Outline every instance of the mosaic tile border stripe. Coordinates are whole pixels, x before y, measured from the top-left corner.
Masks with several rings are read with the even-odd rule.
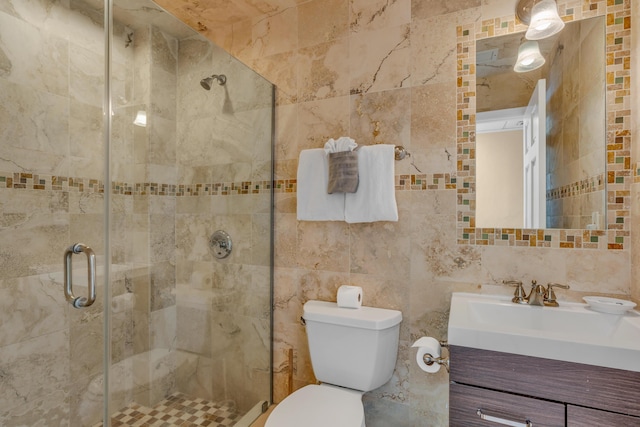
[[[241,182],[229,182],[205,184],[185,184],[139,183],[113,182],[111,186],[112,194],[127,195],[189,196],[212,195],[234,195],[265,194],[271,192],[272,181],[243,181]],[[60,191],[85,192],[104,193],[104,183],[100,180],[85,178],[44,175],[18,172],[0,172],[0,188]]]
[[[546,200],[555,200],[562,199],[604,190],[605,188],[605,180],[604,173],[596,176],[587,178],[576,182],[548,190],[546,194]]]
[[[246,181],[235,183],[191,184],[177,185],[157,183],[141,183],[131,184],[124,182],[112,182],[112,193],[123,195],[193,196],[214,195],[240,195],[269,193],[273,184],[274,192],[279,193],[297,193],[297,179],[282,179],[273,181]],[[72,177],[50,176],[25,173],[9,173],[0,171],[0,188],[86,192],[104,193],[104,184],[100,180]],[[436,173],[434,174],[404,174],[395,176],[395,187],[397,191],[448,190],[456,190],[456,176],[448,173]]]
[[[476,39],[526,31],[526,26],[516,21],[515,15],[457,26],[457,199],[458,244],[489,245],[531,246],[539,247],[601,249],[622,250],[629,247],[630,188],[632,181],[640,182],[638,167],[631,169],[631,94],[630,90],[631,46],[631,0],[558,0],[558,9],[560,16],[569,21],[598,16],[606,17],[607,150],[607,230],[515,230],[496,234],[496,229],[475,229],[475,218],[475,43]]]
[[[466,227],[461,230],[465,244],[482,245],[542,247],[597,249],[621,249],[628,234],[626,230],[536,230],[500,228],[480,228]],[[150,183],[130,184],[119,182],[112,183],[113,194],[130,195],[180,196],[233,195],[263,194],[269,192],[273,183],[269,181],[250,182],[180,185]],[[93,179],[41,175],[25,173],[12,173],[0,172],[0,189],[66,191],[104,193],[104,186],[101,181]],[[458,186],[459,178],[455,174],[445,173],[433,174],[403,174],[395,176],[395,191],[413,191],[456,190],[460,193]],[[297,179],[287,179],[273,181],[274,193],[297,193]],[[640,164],[636,164],[638,174],[640,178]],[[603,181],[604,177],[595,177]],[[469,188],[464,184],[465,191]],[[612,248],[612,244],[619,246]]]

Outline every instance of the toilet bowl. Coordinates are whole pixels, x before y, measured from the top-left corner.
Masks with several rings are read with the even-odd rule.
[[[266,422],[265,427],[365,427],[365,421],[362,395],[385,384],[392,376],[397,356],[400,323],[403,315],[399,311],[368,307],[356,309],[338,307],[334,302],[308,301],[304,306],[304,316],[313,371],[321,385],[308,385],[294,392],[275,407]]]
[[[361,398],[362,394],[354,391],[323,384],[324,385],[308,385],[298,390],[285,399],[274,408],[267,421],[265,427],[365,427],[364,409]]]

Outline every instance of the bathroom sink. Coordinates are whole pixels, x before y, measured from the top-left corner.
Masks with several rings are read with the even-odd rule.
[[[629,311],[623,315],[612,315],[593,311],[586,304],[561,302],[559,307],[538,307],[513,303],[510,296],[487,295],[464,293],[453,293],[449,320],[448,343],[454,345],[573,362],[640,372],[640,314],[636,311]]]

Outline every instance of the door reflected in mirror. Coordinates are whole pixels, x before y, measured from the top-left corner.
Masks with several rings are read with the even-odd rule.
[[[539,41],[540,50],[545,59],[544,66],[528,72],[513,71],[520,44],[526,41],[522,33],[476,40],[476,226],[486,228],[533,228],[606,229],[606,96],[605,17],[599,17],[569,22],[560,34]]]

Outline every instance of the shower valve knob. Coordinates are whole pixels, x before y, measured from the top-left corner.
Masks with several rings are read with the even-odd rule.
[[[232,249],[232,242],[229,234],[221,230],[218,230],[212,234],[209,240],[210,251],[212,252],[213,256],[219,259],[227,258],[230,254]]]

